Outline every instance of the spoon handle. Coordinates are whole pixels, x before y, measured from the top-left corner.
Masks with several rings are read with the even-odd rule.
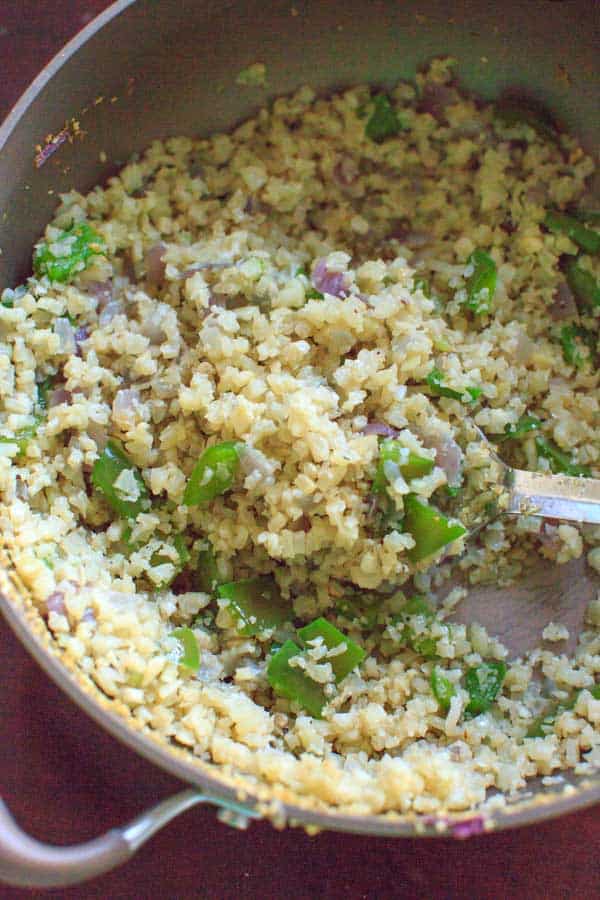
[[[600,479],[554,475],[547,475],[515,469],[510,469],[505,482],[509,490],[508,514],[526,514],[561,520],[600,524]]]

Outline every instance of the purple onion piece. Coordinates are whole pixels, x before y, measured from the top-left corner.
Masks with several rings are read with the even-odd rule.
[[[336,164],[333,170],[333,177],[337,183],[344,187],[350,187],[355,183],[359,175],[359,168],[354,158],[344,153]]]
[[[112,281],[109,279],[105,281],[92,281],[87,284],[87,293],[97,299],[97,311],[101,312],[104,308],[113,298],[113,286]]]
[[[455,838],[461,840],[472,836],[481,834],[485,832],[485,819],[481,816],[476,816],[472,818],[457,822],[449,822],[449,828],[450,834]]]
[[[398,435],[398,431],[382,422],[372,421],[367,424],[362,430],[363,435],[374,435],[391,438],[394,438]]]
[[[459,445],[452,437],[444,435],[437,434],[433,432],[429,432],[421,436],[422,441],[425,446],[430,449],[434,449],[436,454],[436,464],[445,472],[447,481],[450,486],[456,486],[460,483],[460,479],[462,470],[462,451]]]
[[[317,261],[312,274],[312,283],[316,290],[322,293],[331,295],[341,298],[347,297],[347,289],[346,285],[345,274],[340,272],[333,272],[327,269],[326,259],[322,258]]]
[[[96,444],[99,450],[100,451],[104,450],[108,441],[108,433],[106,427],[99,423],[89,420],[87,428],[87,434]]]
[[[102,327],[108,324],[118,315],[123,312],[122,304],[116,300],[112,300],[106,304],[99,316],[99,325]]]
[[[164,280],[166,268],[164,257],[167,247],[163,242],[159,242],[147,250],[144,257],[144,262],[146,275],[146,279],[150,284],[157,285]]]
[[[54,333],[58,336],[60,344],[60,353],[71,355],[75,353],[77,349],[75,339],[75,333],[73,327],[67,317],[60,317],[55,320],[54,327]]]
[[[72,393],[63,388],[57,388],[52,390],[48,398],[48,408],[52,408],[64,404],[69,405],[72,401]]]
[[[55,591],[48,596],[45,602],[46,610],[46,614],[48,617],[51,613],[66,616],[67,614],[64,598],[64,593],[61,591]]]
[[[137,412],[140,401],[139,391],[135,389],[124,389],[116,392],[113,402],[112,409],[112,416],[113,420],[117,426],[123,429],[127,429],[133,427],[137,420]]]
[[[549,310],[551,316],[554,321],[559,321],[569,318],[574,317],[578,311],[574,296],[569,286],[566,282],[561,282],[558,286],[553,297],[553,302]]]

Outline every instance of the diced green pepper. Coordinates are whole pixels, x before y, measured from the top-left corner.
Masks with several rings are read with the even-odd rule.
[[[310,678],[300,669],[289,665],[290,659],[301,654],[301,650],[292,640],[287,640],[279,650],[271,656],[267,668],[267,677],[270,685],[275,693],[288,699],[296,702],[315,718],[321,718],[326,699],[322,686]]]
[[[452,698],[456,695],[456,691],[452,682],[442,674],[442,671],[435,666],[431,672],[430,681],[432,691],[441,709],[445,712],[449,710]]]
[[[538,435],[535,440],[538,456],[548,459],[550,466],[552,472],[565,474],[570,476],[591,477],[591,473],[589,467],[572,463],[570,456],[559,448],[551,439]]]
[[[298,630],[298,635],[305,644],[320,637],[329,650],[343,643],[347,644],[345,652],[328,659],[334,672],[336,682],[340,682],[344,678],[364,660],[366,653],[362,648],[325,619],[321,617]]]
[[[263,576],[220,584],[217,589],[218,596],[229,601],[228,607],[233,616],[238,620],[238,629],[243,635],[254,636],[267,629],[272,629],[293,619],[293,611],[290,604],[282,598],[277,582],[271,576]]]
[[[178,659],[180,665],[194,672],[198,670],[200,664],[199,651],[197,641],[193,631],[188,626],[183,626],[177,628],[171,632],[171,636],[177,639],[181,646],[183,651],[182,656]]]
[[[386,138],[394,136],[400,133],[404,126],[393,107],[389,97],[385,94],[381,93],[374,98],[373,105],[373,109],[365,127],[365,136],[377,143],[383,142]]]
[[[134,518],[150,506],[147,488],[139,471],[127,456],[117,442],[113,440],[109,440],[106,446],[94,464],[91,477],[92,483],[103,495],[114,511],[123,518]],[[132,474],[136,496],[128,496],[128,492],[122,492],[116,484],[120,476],[129,470]]]
[[[502,686],[507,670],[505,663],[498,661],[483,662],[468,669],[465,674],[465,685],[470,698],[465,710],[465,717],[474,717],[489,710],[496,698]]]
[[[177,553],[178,559],[177,563],[169,556],[157,553],[153,554],[151,561],[151,566],[158,566],[162,564],[169,564],[174,565],[175,569],[172,577],[159,586],[162,589],[166,589],[174,580],[186,567],[190,560],[191,556],[184,539],[183,535],[179,534],[174,536],[172,543]],[[131,528],[128,533],[131,534]],[[133,546],[132,549],[137,549]]]
[[[413,494],[409,494],[404,498],[405,515],[403,523],[403,530],[411,535],[415,542],[415,546],[406,552],[411,562],[418,562],[427,558],[466,533],[466,528],[458,522],[452,523],[440,512]]]
[[[426,381],[432,393],[436,396],[444,397],[457,400],[463,403],[474,403],[482,393],[482,389],[477,387],[467,387],[463,393],[443,385],[444,375],[438,368],[434,367],[426,377]]]
[[[324,299],[324,294],[322,293],[312,286],[308,286],[305,290],[305,299],[316,299],[320,300]]]
[[[203,452],[195,466],[186,486],[183,497],[183,503],[188,506],[209,502],[217,496],[227,492],[231,487],[239,467],[240,457],[240,450],[243,445],[234,441],[226,441],[209,447]]]
[[[583,314],[593,314],[595,310],[600,309],[600,285],[592,273],[580,266],[573,258],[567,265],[565,272],[567,282],[575,298],[579,311]]]
[[[33,260],[34,271],[38,277],[46,275],[51,282],[65,283],[71,280],[74,275],[84,270],[92,257],[99,255],[106,255],[106,248],[102,237],[90,226],[84,222],[75,224],[49,243],[45,242],[40,243],[35,252]]]
[[[578,325],[571,324],[562,327],[560,333],[560,341],[565,362],[578,368],[587,362],[591,362],[596,351],[597,338],[592,332]],[[591,350],[589,354],[582,354],[581,349],[581,344]]]
[[[473,267],[473,273],[467,278],[466,289],[467,296],[464,305],[475,314],[481,314],[490,312],[496,288],[497,280],[497,267],[491,256],[483,250],[477,249],[472,252],[467,261],[468,265]]]
[[[594,255],[600,253],[600,234],[582,225],[576,218],[561,212],[549,211],[544,220],[544,225],[554,234],[565,234],[579,247],[585,252]]]
[[[430,473],[435,465],[434,461],[428,458],[419,456],[411,452],[398,441],[393,439],[386,439],[380,442],[378,464],[372,487],[373,493],[385,493],[389,482],[386,472],[391,466],[395,466],[406,480],[422,477]]]
[[[212,547],[209,547],[198,554],[196,577],[197,586],[200,591],[207,593],[212,593],[218,585],[222,581]]]

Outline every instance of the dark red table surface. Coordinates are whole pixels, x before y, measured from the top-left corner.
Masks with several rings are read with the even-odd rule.
[[[458,842],[442,839],[428,841],[380,839],[327,833],[312,838],[297,830],[277,832],[265,823],[252,824],[247,832],[238,832],[217,822],[213,809],[195,808],[173,822],[125,866],[86,885],[50,892],[29,892],[0,887],[1,899],[36,895],[72,898],[310,898],[551,897],[591,898],[600,894],[600,818],[598,808],[533,827]],[[37,838],[65,844],[89,838],[136,815],[145,807],[182,787],[176,780],[141,759],[107,735],[61,694],[20,646],[4,622],[0,620],[0,791],[22,824]],[[0,0],[0,120],[39,70],[70,37],[109,4],[104,0]]]

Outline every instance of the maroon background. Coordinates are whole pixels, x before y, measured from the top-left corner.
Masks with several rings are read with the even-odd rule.
[[[188,812],[161,832],[126,866],[86,885],[54,892],[24,892],[0,887],[2,900],[26,896],[73,898],[277,898],[469,897],[590,898],[597,895],[600,882],[598,855],[600,824],[597,808],[532,828],[474,838],[464,843],[440,839],[429,841],[381,839],[331,834],[310,838],[300,831],[275,832],[268,824],[252,824],[247,832],[238,832],[216,822],[214,810],[199,808]],[[88,839],[130,818],[155,801],[177,790],[180,784],[123,747],[96,726],[52,685],[21,647],[5,624],[0,620],[0,791],[20,821],[37,837],[57,844]],[[109,4],[104,0],[0,0],[0,120],[40,69],[66,40]]]

